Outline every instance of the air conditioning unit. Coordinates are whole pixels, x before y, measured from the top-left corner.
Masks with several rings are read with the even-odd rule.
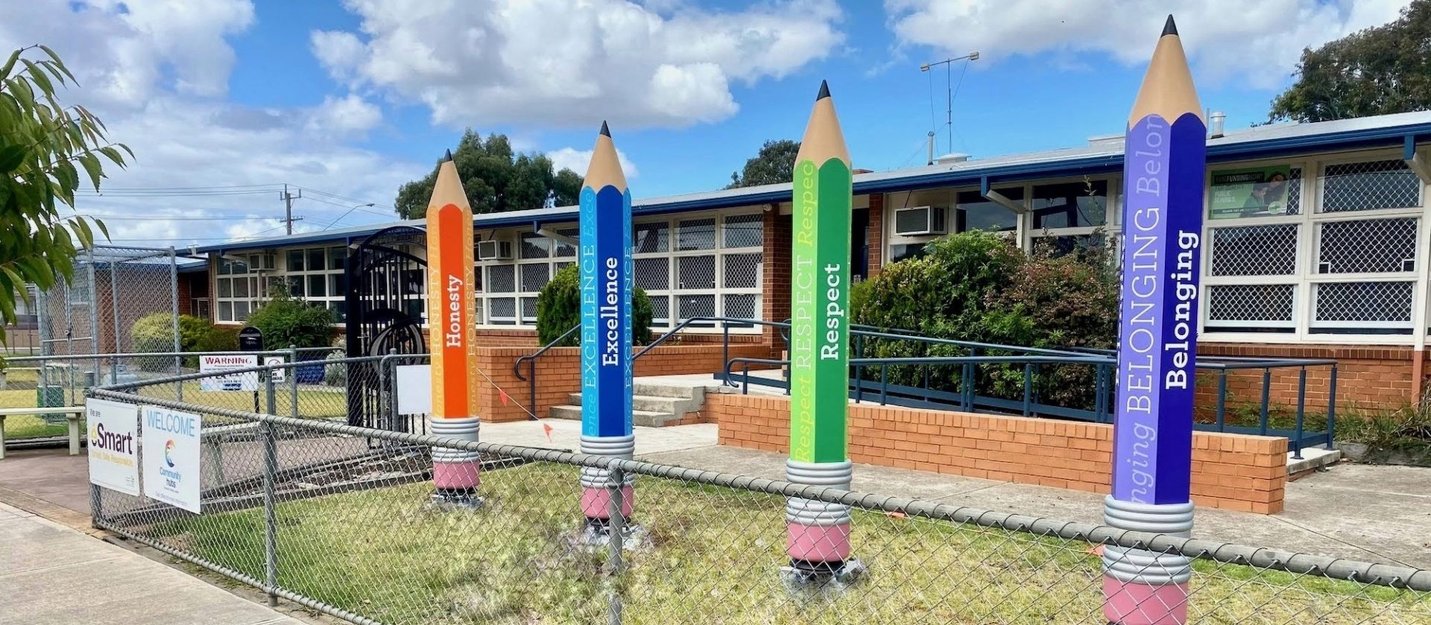
[[[894,226],[895,234],[901,236],[936,235],[947,233],[946,219],[947,209],[940,207],[923,206],[895,209]]]
[[[514,256],[514,246],[512,240],[500,239],[478,241],[478,260],[511,260]]]

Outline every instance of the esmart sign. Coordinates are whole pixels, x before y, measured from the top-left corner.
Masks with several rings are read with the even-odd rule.
[[[90,483],[134,496],[140,495],[138,441],[136,437],[138,429],[138,406],[99,399],[91,398],[86,400],[86,419],[88,427],[88,458]]]
[[[196,513],[201,513],[200,490],[201,469],[200,452],[202,420],[199,415],[153,406],[142,406],[143,433],[142,438],[143,492],[145,496]]]

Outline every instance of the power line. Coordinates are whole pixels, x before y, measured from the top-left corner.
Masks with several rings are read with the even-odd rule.
[[[265,220],[270,218],[255,216],[233,217],[197,217],[160,215],[156,216],[132,216],[108,214],[80,213],[79,216],[115,221],[242,221]]]

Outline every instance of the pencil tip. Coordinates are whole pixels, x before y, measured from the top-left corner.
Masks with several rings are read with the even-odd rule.
[[[605,136],[610,137],[610,132],[606,121],[603,121],[600,131],[600,134]]]
[[[817,95],[817,101],[823,99],[831,97],[827,82],[823,79],[819,91]]]
[[[452,153],[450,149],[448,149],[445,154],[445,158],[444,160],[448,161],[452,161],[453,157]]]
[[[1178,35],[1177,27],[1176,26],[1173,15],[1170,14],[1165,23],[1161,36]]]

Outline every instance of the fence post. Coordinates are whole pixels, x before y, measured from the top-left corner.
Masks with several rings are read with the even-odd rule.
[[[1024,380],[1023,397],[1022,416],[1027,417],[1030,415],[1032,383],[1032,376],[1031,363],[1026,362],[1024,368]]]
[[[112,262],[110,283],[111,293],[112,330],[114,338],[114,354],[125,353],[121,343],[119,305],[117,297],[118,292],[117,283],[117,272],[116,268]],[[118,357],[111,357],[111,384],[117,384]],[[99,302],[95,301],[96,313],[98,315]]]
[[[98,290],[95,270],[96,260],[94,251],[96,246],[91,245],[88,249],[88,267],[89,311],[91,326],[90,342],[91,346],[91,354],[97,355],[101,354],[100,341],[100,328],[98,319],[100,308],[97,304],[98,298]],[[70,405],[76,405],[80,403],[78,396],[75,392],[74,373],[78,368],[77,363],[72,363],[69,369],[71,381],[71,398]],[[101,379],[100,358],[95,358],[91,364],[93,379],[97,384]],[[110,271],[114,272],[114,261],[110,262]],[[111,299],[117,298],[117,293],[110,293]],[[117,334],[120,328],[116,327],[111,330]],[[72,345],[69,353],[73,354]]]
[[[174,248],[171,246],[167,249],[170,262],[171,310],[173,339],[172,346],[175,354],[173,363],[175,375],[182,373],[182,357],[177,355],[182,351],[178,307],[177,268],[177,261]],[[178,401],[183,401],[182,388],[182,382],[180,382],[176,394]],[[111,271],[114,271],[114,263],[111,263]]]
[[[1226,388],[1227,384],[1227,378],[1226,369],[1219,369],[1218,392],[1216,414],[1216,423],[1218,432],[1223,432],[1225,427]]]
[[[263,496],[265,525],[265,582],[267,586],[269,606],[277,606],[277,529],[275,491],[277,464],[276,442],[272,422],[264,421],[259,424],[264,452]]]
[[[1304,415],[1306,384],[1306,369],[1305,365],[1300,368],[1295,429],[1295,440],[1293,441],[1294,459],[1302,459],[1301,449],[1304,424]]]
[[[1335,413],[1335,407],[1337,380],[1337,365],[1334,361],[1331,366],[1329,394],[1327,416],[1327,435],[1325,448],[1329,450],[1334,449]]]
[[[299,414],[298,369],[297,365],[298,359],[298,353],[296,345],[290,344],[288,349],[289,353],[289,366],[286,372],[289,384],[290,396],[290,416],[295,419],[299,418]]]
[[[1270,377],[1271,379],[1270,367],[1264,367],[1263,375],[1260,414],[1260,435],[1266,436],[1268,431],[1270,392]]]
[[[618,466],[608,468],[610,490],[608,523],[609,571],[610,578],[609,621],[610,625],[620,625],[622,621],[622,599],[620,595],[620,579],[623,569],[623,531],[626,519],[622,516],[623,506],[623,485],[625,484],[624,471]]]

